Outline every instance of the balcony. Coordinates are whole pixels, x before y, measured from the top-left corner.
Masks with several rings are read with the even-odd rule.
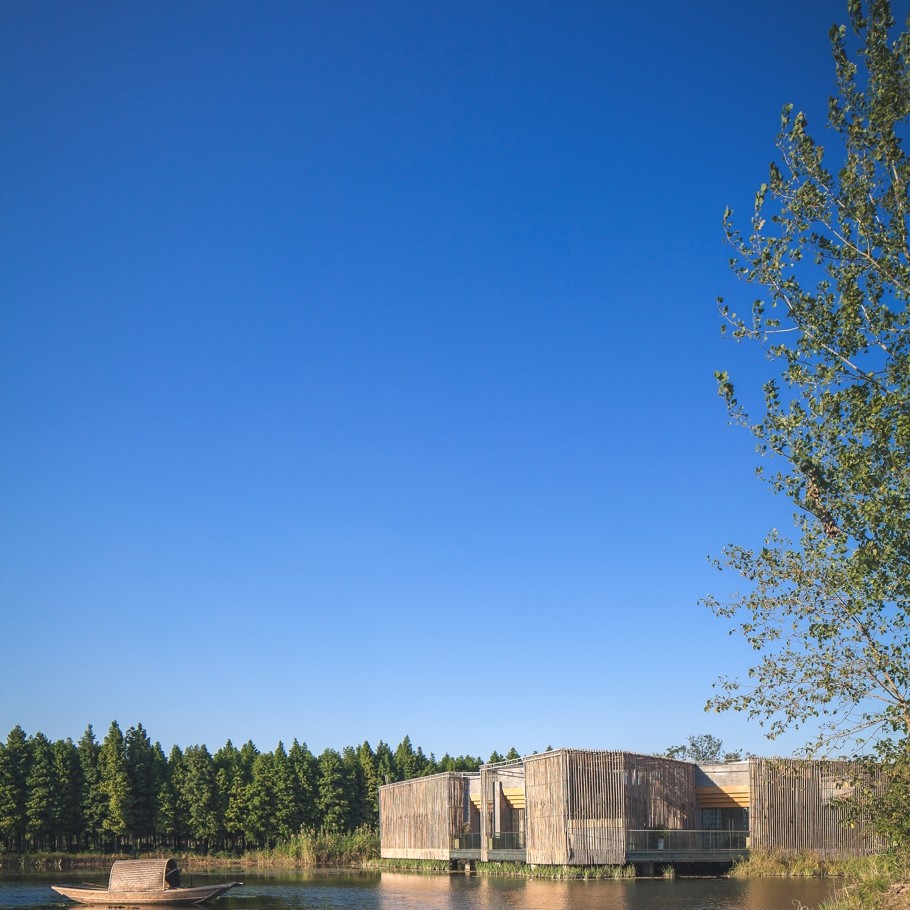
[[[479,852],[481,848],[481,841],[482,835],[478,832],[475,833],[461,833],[452,836],[450,846],[453,851],[475,851]]]
[[[454,859],[481,859],[482,845],[486,845],[485,856],[492,861],[525,861],[526,853],[525,832],[502,832],[486,837],[485,843],[480,833],[461,833],[452,835],[450,842],[450,856]]]
[[[735,858],[747,853],[749,833],[744,830],[652,830],[628,830],[627,855],[630,860],[640,859],[674,861],[720,861]]]

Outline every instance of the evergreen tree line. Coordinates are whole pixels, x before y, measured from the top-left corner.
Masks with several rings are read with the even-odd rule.
[[[139,723],[124,734],[115,720],[99,744],[90,724],[76,744],[70,738],[53,742],[40,732],[29,737],[18,724],[0,746],[0,851],[20,853],[35,850],[122,852],[156,849],[239,852],[270,847],[305,831],[341,832],[378,826],[378,785],[442,771],[477,770],[483,761],[478,757],[427,756],[406,736],[395,750],[381,740],[375,751],[368,742],[339,751],[327,748],[318,757],[295,739],[288,750],[280,741],[272,752],[261,752],[250,740],[238,748],[229,740],[212,755],[204,745],[172,748],[168,756]],[[495,751],[489,761],[503,759]],[[513,748],[507,757],[519,757]]]

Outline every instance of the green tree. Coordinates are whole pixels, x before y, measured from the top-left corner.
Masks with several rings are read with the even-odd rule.
[[[100,802],[101,824],[101,834],[112,843],[115,850],[119,848],[122,841],[130,829],[131,815],[131,796],[127,774],[126,746],[123,734],[116,720],[112,723],[98,751],[98,768],[99,780],[97,792]]]
[[[742,758],[740,750],[723,752],[723,741],[710,734],[689,735],[686,744],[668,748],[665,754],[670,758],[698,763],[710,763],[724,761],[738,761]]]
[[[248,778],[244,778],[240,752],[228,738],[224,746],[214,754],[213,759],[215,768],[222,827],[228,846],[232,849],[243,849],[243,820],[246,810],[243,797]]]
[[[271,757],[270,768],[271,786],[274,803],[274,826],[278,839],[286,840],[300,832],[302,821],[297,779],[283,744],[280,740]]]
[[[53,746],[55,773],[59,784],[59,835],[61,839],[59,846],[68,851],[75,851],[84,828],[82,801],[84,782],[79,752],[75,744],[69,739],[56,741]]]
[[[295,738],[288,753],[289,760],[295,779],[295,785],[300,813],[300,827],[306,829],[316,829],[318,816],[317,804],[318,794],[318,761],[305,743],[299,743]]]
[[[140,844],[147,843],[154,837],[159,792],[163,770],[160,748],[156,751],[141,723],[128,729],[125,738],[126,777],[130,794],[130,806],[131,833]]]
[[[347,829],[351,812],[349,797],[349,783],[346,779],[344,765],[338,752],[328,748],[319,757],[318,809],[320,814],[321,828],[327,831],[343,831]]]
[[[26,833],[31,846],[40,850],[48,849],[53,845],[60,832],[61,812],[61,789],[55,766],[53,746],[43,733],[38,732],[30,740],[31,761],[26,784],[27,793],[26,808]]]
[[[247,812],[244,821],[244,836],[247,841],[261,847],[268,845],[274,840],[276,831],[274,823],[275,807],[271,768],[271,755],[266,753],[258,753],[253,761],[250,781],[245,790],[245,799]]]
[[[183,751],[174,744],[168,756],[165,771],[159,786],[156,810],[155,832],[158,840],[179,850],[185,843],[188,835],[186,813],[181,794],[185,772]]]
[[[237,752],[234,771],[227,797],[225,812],[225,828],[234,842],[245,848],[248,827],[249,807],[248,801],[253,775],[253,766],[259,752],[250,739]]]
[[[25,848],[27,821],[27,782],[30,770],[30,747],[25,731],[18,723],[9,733],[5,743],[0,748],[0,837],[8,850],[20,852]]]
[[[398,780],[406,780],[418,776],[419,772],[417,758],[410,739],[406,734],[403,739],[396,749],[394,755],[394,764],[396,772],[396,776]]]
[[[204,745],[187,747],[183,754],[182,770],[177,789],[180,804],[186,820],[187,832],[196,849],[208,850],[217,840],[220,833],[219,801],[214,763],[211,755]]]
[[[103,808],[99,766],[99,757],[100,747],[96,740],[92,726],[90,723],[77,744],[77,751],[82,781],[81,812],[83,823],[83,838],[86,845],[96,849],[99,845],[102,832]]]
[[[376,746],[376,765],[380,784],[385,784],[399,781],[401,779],[397,771],[394,754],[388,744],[381,739]]]
[[[760,657],[744,679],[722,678],[708,707],[741,711],[761,722],[770,738],[810,722],[819,732],[814,747],[853,741],[881,741],[910,734],[910,236],[908,229],[910,163],[901,143],[910,112],[909,31],[896,34],[888,0],[848,0],[850,25],[831,28],[837,92],[828,103],[829,136],[823,148],[810,135],[806,116],[784,107],[778,139],[779,157],[757,194],[749,231],[738,230],[728,209],[724,221],[735,273],[758,291],[749,313],[741,317],[720,300],[721,314],[735,339],[760,343],[777,369],[764,386],[764,404],[755,418],[738,399],[729,375],[716,374],[731,415],[755,434],[759,453],[772,459],[767,481],[796,504],[793,539],[773,530],[760,548],[729,546],[718,564],[747,580],[744,594],[708,602],[718,615],[732,620]]]
[[[359,824],[374,827],[378,826],[379,814],[379,789],[380,781],[377,757],[368,741],[364,741],[357,751],[357,755],[363,787],[362,800],[359,815]]]
[[[341,754],[344,777],[347,783],[346,787],[349,810],[344,826],[346,830],[353,830],[364,825],[368,825],[370,816],[369,799],[364,768],[360,761],[358,751],[350,746],[345,746]]]

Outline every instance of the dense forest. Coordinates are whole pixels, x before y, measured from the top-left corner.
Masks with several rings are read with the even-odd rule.
[[[29,737],[18,724],[0,746],[0,851],[21,853],[29,850],[112,851],[157,849],[209,851],[239,851],[270,847],[303,831],[344,832],[378,825],[378,785],[447,770],[477,770],[482,762],[480,757],[444,755],[439,761],[412,745],[407,735],[394,750],[381,740],[374,750],[368,742],[340,750],[327,749],[317,756],[295,739],[287,750],[280,741],[272,752],[261,752],[250,740],[238,748],[230,740],[213,754],[203,745],[173,748],[167,755],[139,723],[124,734],[115,720],[100,744],[90,725],[76,744],[70,739],[53,742],[40,732]],[[513,748],[505,758],[519,757]],[[488,760],[502,760],[495,751]]]

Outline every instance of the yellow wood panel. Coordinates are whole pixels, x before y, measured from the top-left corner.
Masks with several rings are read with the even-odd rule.
[[[521,787],[511,788],[504,787],[502,792],[513,808],[521,809],[525,808],[525,795],[524,788]]]
[[[750,791],[748,787],[704,787],[696,789],[696,795],[699,805],[704,808],[749,808],[749,801]]]

